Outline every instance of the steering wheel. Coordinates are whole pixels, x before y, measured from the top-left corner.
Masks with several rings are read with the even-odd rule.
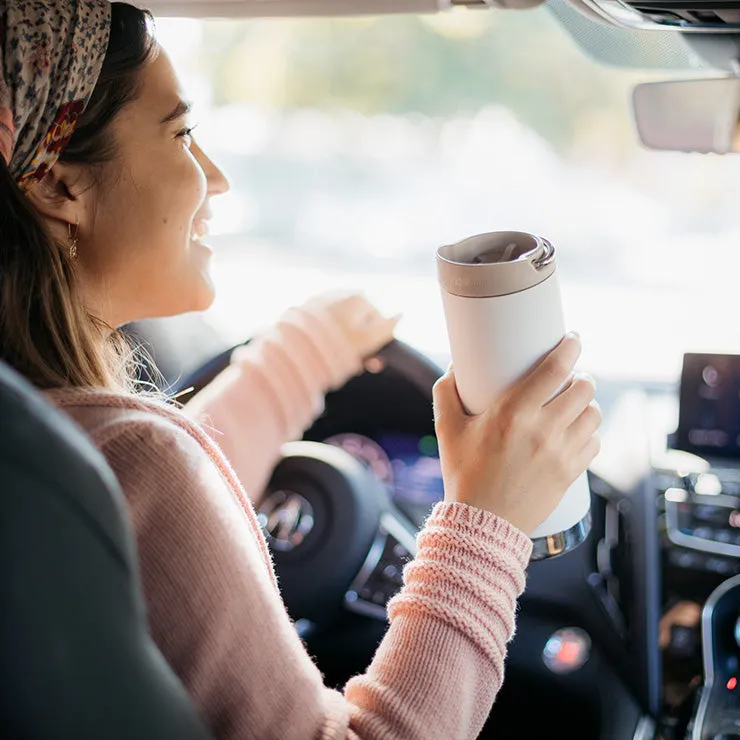
[[[299,441],[285,445],[257,511],[272,554],[285,605],[294,620],[307,620],[315,626],[327,625],[341,608],[386,621],[385,603],[401,588],[403,565],[415,555],[417,527],[395,506],[386,489],[364,465],[342,449],[318,442]],[[426,357],[409,346],[394,340],[378,353],[378,373],[399,373],[428,398],[431,415],[432,386],[443,371]],[[180,388],[192,388],[195,394],[227,366],[232,349],[212,360],[178,383]]]

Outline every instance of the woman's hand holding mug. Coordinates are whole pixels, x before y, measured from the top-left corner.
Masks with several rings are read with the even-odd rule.
[[[555,509],[565,492],[586,469],[600,450],[600,442],[596,433],[601,421],[600,409],[594,400],[595,384],[589,376],[572,374],[581,350],[580,338],[569,333],[540,363],[501,394],[485,412],[472,416],[466,413],[459,398],[452,367],[436,384],[434,390],[435,419],[445,488],[445,500],[465,503],[491,512],[505,519],[526,534],[533,532]]]

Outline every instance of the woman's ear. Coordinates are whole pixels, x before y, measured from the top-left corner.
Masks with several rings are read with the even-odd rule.
[[[84,174],[79,166],[57,162],[40,182],[36,183],[26,194],[35,208],[48,224],[53,233],[66,234],[70,224],[75,224],[83,228],[85,219],[90,212],[88,201],[92,188],[86,186]]]

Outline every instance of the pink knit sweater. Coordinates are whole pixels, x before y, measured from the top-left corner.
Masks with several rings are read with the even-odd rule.
[[[328,318],[294,309],[267,335],[236,354],[231,367],[188,410],[209,421],[211,433],[231,457],[230,462],[201,426],[182,412],[156,400],[89,391],[52,391],[49,395],[87,430],[118,476],[127,499],[137,538],[144,591],[153,638],[190,692],[216,737],[224,740],[338,738],[402,738],[412,740],[446,740],[477,737],[502,681],[505,646],[513,634],[516,598],[522,592],[531,543],[524,534],[492,514],[461,504],[438,503],[418,538],[418,557],[405,568],[403,590],[388,604],[390,627],[366,673],[350,680],[342,693],[325,687],[318,670],[306,652],[282,604],[267,547],[241,482],[259,486],[266,478],[283,441],[299,434],[321,408],[322,395],[360,367],[358,359],[348,357],[340,337]]]

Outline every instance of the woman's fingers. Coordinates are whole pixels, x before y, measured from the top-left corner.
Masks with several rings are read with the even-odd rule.
[[[546,404],[545,413],[554,422],[565,427],[570,426],[580,415],[587,406],[594,400],[596,391],[596,383],[590,375],[578,373],[563,391]]]
[[[464,410],[451,369],[434,387],[435,417],[445,489],[445,500],[463,503],[489,511],[506,519],[524,532],[530,533],[553,511],[565,491],[587,468],[601,448],[596,432],[601,421],[601,412],[594,398],[594,383],[588,376],[578,376],[567,384],[581,349],[580,340],[570,334],[522,380],[516,382],[482,414],[469,417]]]
[[[574,481],[582,472],[588,468],[600,451],[601,447],[601,442],[598,434],[592,434],[583,446],[573,455],[571,460],[572,466],[574,472],[573,479]]]
[[[512,386],[511,393],[511,399],[516,405],[522,404],[539,407],[543,406],[568,382],[576,362],[581,352],[581,342],[577,334],[567,334],[556,347],[552,350],[523,378]]]
[[[393,339],[395,329],[400,317],[398,316],[387,317],[362,294],[338,291],[321,294],[309,300],[305,305],[309,309],[329,314],[340,329],[350,346],[359,358],[363,360],[370,358]]]
[[[376,346],[376,350],[381,348],[393,339],[395,329],[400,319],[400,316],[386,317],[376,312],[366,317],[365,329],[367,334],[367,346]]]
[[[596,401],[592,401],[579,415],[566,431],[566,435],[573,448],[577,450],[582,448],[595,433],[601,425],[602,417],[600,406]]]

